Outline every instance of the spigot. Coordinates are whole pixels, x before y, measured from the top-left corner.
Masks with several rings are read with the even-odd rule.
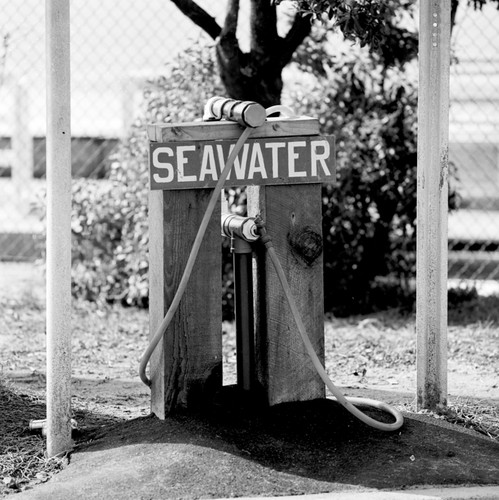
[[[222,231],[222,235],[229,237],[234,237],[236,236],[250,243],[259,239],[258,229],[254,218],[241,216],[233,214],[222,214],[221,225]]]

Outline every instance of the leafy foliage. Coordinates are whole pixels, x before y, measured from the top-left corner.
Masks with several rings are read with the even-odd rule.
[[[311,57],[319,44],[326,48],[327,30],[321,27],[297,54],[296,62],[303,71],[317,75],[307,84],[294,87],[286,98],[304,113],[319,116],[322,132],[336,136],[338,177],[337,184],[323,188],[323,213],[326,308],[334,309],[337,314],[356,312],[372,308],[377,299],[387,305],[387,289],[381,289],[378,277],[394,276],[397,282],[398,301],[414,271],[416,199],[416,87],[402,69],[385,67],[382,58],[358,47],[336,47],[334,54],[324,54],[318,58]]]
[[[350,37],[347,33],[354,34],[359,33],[358,39],[375,40],[378,38],[377,29],[379,25],[397,15],[398,9],[406,9],[414,4],[416,0],[294,0],[290,0],[294,3],[305,13],[312,13],[315,17],[321,19],[325,14],[329,20],[336,19],[335,24],[339,27],[343,27],[345,19],[347,20],[345,37]],[[475,10],[481,9],[488,3],[495,4],[499,10],[499,0],[461,0],[463,4],[471,5]],[[460,0],[452,0],[452,4],[459,4]],[[275,2],[280,4],[282,0],[279,0]],[[362,26],[364,29],[364,34],[362,31]]]
[[[311,14],[318,20],[322,20],[329,29],[341,31],[345,39],[354,43],[359,43],[361,47],[367,47],[384,60],[385,65],[401,64],[413,58],[417,52],[417,34],[401,26],[400,22],[401,18],[411,16],[414,10],[415,0],[390,0],[386,1],[372,0],[298,0],[294,2],[301,12]]]
[[[120,146],[113,156],[109,177],[106,181],[79,180],[74,184],[72,224],[73,243],[73,294],[91,300],[119,301],[131,305],[148,305],[148,234],[147,217],[148,195],[148,141],[146,133],[146,124],[154,122],[180,122],[191,121],[201,116],[204,103],[210,97],[223,92],[216,70],[211,48],[197,44],[166,67],[165,75],[148,84],[144,96],[145,108],[133,126],[129,136]]]
[[[108,181],[78,180],[73,187],[73,209],[72,220],[73,250],[72,287],[74,295],[90,300],[120,301],[130,304],[146,304],[148,295],[147,278],[148,263],[147,256],[147,188],[145,182],[145,168],[137,169],[135,159],[146,143],[131,139],[127,148],[122,147],[112,164],[110,176]]]
[[[311,14],[315,19],[322,20],[334,29],[339,29],[347,40],[354,42],[359,42],[361,46],[368,46],[372,52],[383,58],[386,65],[401,64],[410,60],[417,55],[417,35],[404,27],[399,21],[413,15],[416,0],[291,0],[303,14]],[[499,10],[499,0],[451,0],[451,24],[454,25],[456,13],[460,5],[472,6],[474,10],[481,10],[487,4],[492,4]]]
[[[45,452],[45,439],[40,435],[26,433],[30,420],[45,419],[46,411],[45,404],[42,397],[31,394],[21,394],[19,389],[9,382],[2,373],[0,377],[0,406],[2,410],[2,425],[0,429],[0,469],[1,473],[0,492],[1,497],[24,490],[37,484],[45,482],[68,464],[68,457],[58,455],[48,459]]]
[[[499,11],[499,0],[467,0],[468,5],[473,5],[474,10],[478,9],[482,9],[485,4],[490,3],[496,3],[496,7]]]

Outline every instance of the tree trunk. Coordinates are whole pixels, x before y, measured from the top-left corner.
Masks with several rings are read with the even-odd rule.
[[[252,100],[260,103],[266,107],[279,103],[283,86],[282,69],[291,61],[293,54],[311,30],[311,15],[296,14],[288,32],[283,38],[277,34],[277,17],[275,4],[269,0],[251,0],[250,27],[250,51],[244,54],[241,50],[236,35],[239,10],[239,0],[229,0],[227,12],[223,27],[218,26],[214,18],[192,0],[171,0],[180,10],[217,42],[216,47],[220,75],[229,97],[242,100]]]
[[[229,97],[242,100],[252,100],[258,102],[266,107],[280,103],[283,85],[282,70],[290,61],[293,53],[310,31],[311,27],[310,18],[297,15],[286,37],[282,38],[277,35],[277,18],[275,6],[267,0],[251,0],[250,30],[250,52],[242,53],[236,35],[239,7],[239,0],[230,0],[226,19],[217,42],[217,57],[221,79],[227,91]]]
[[[242,58],[234,60],[225,60],[218,54],[219,69],[221,78],[229,97],[240,100],[249,100],[258,102],[265,107],[279,104],[283,87],[282,70],[270,61],[261,61],[257,60],[255,64],[249,64],[244,61],[246,54],[242,54]]]

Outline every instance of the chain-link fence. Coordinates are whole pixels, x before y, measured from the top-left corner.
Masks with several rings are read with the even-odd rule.
[[[483,12],[475,12],[471,6],[462,5],[458,11],[453,39],[454,61],[451,68],[450,151],[450,158],[457,170],[458,209],[449,217],[449,274],[450,278],[497,280],[499,276],[499,78],[499,13],[494,5],[485,5]]]
[[[131,0],[116,2],[109,0],[71,0],[72,173],[74,177],[104,177],[110,154],[127,131],[134,117],[134,105],[140,97],[140,84],[146,79],[160,74],[165,63],[201,36],[201,32],[169,1],[153,0],[145,4]],[[39,0],[8,1],[1,0],[2,18],[0,31],[0,260],[23,260],[36,258],[39,247],[37,241],[42,233],[39,215],[33,212],[33,206],[43,192],[45,171],[45,59],[44,2]],[[222,5],[215,5],[215,15],[223,14]]]
[[[72,0],[71,5],[72,68],[72,170],[74,177],[103,177],[109,161],[109,156],[132,122],[141,84],[145,79],[160,74],[165,63],[201,36],[201,31],[166,0],[151,0],[145,4],[134,0]],[[464,4],[459,9],[453,39],[454,62],[451,71],[450,159],[456,166],[460,208],[450,215],[449,226],[450,250],[449,277],[460,279],[496,279],[499,275],[499,145],[499,12],[492,6],[485,6],[484,12],[475,12]],[[33,203],[43,190],[45,170],[45,104],[44,3],[39,0],[1,1],[2,19],[0,32],[0,260],[29,260],[35,258],[42,229],[39,217],[31,211]],[[225,11],[225,2],[199,2],[221,22]]]

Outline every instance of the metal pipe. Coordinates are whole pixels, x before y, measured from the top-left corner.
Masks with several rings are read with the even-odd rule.
[[[43,436],[46,436],[47,432],[47,423],[46,419],[39,419],[37,420],[31,420],[29,423],[29,429],[32,433],[33,432],[40,430]]]
[[[252,259],[252,250],[250,244],[241,238],[236,237],[232,239],[234,275],[235,309],[236,331],[237,386],[244,391],[252,391],[255,386],[255,357],[254,334]]]
[[[238,237],[248,242],[255,242],[259,237],[254,218],[241,216],[234,214],[222,214],[221,223],[222,235],[229,237]]]
[[[47,308],[46,315],[47,339],[47,455],[51,457],[72,449],[71,432],[71,331],[70,323],[71,309],[70,273],[71,269],[71,151],[70,114],[70,13],[68,0],[46,0],[47,108],[47,234],[46,242],[47,256]]]
[[[449,103],[450,27],[450,0],[423,0],[420,5],[418,118],[417,185],[417,219],[416,320],[417,348],[417,407],[434,411],[447,404],[447,255],[448,171]]]

